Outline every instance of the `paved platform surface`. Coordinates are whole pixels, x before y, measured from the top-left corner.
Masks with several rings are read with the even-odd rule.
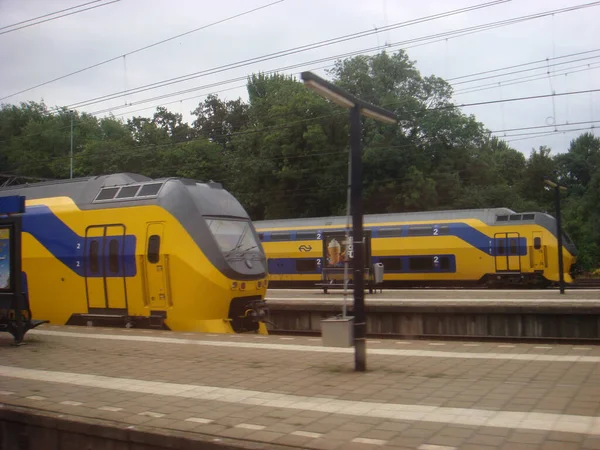
[[[28,334],[25,347],[11,347],[9,337],[0,337],[0,403],[84,418],[93,418],[134,427],[175,430],[214,436],[213,440],[226,438],[269,443],[270,448],[367,449],[385,448],[430,450],[475,449],[545,450],[600,449],[600,346],[549,345],[375,340],[368,341],[367,373],[353,372],[354,348],[323,348],[320,338],[243,335],[220,335],[98,328],[45,326]]]
[[[365,304],[429,305],[428,304],[452,305],[456,304],[463,305],[499,304],[533,306],[542,304],[559,306],[564,305],[596,306],[600,305],[600,290],[578,290],[566,291],[562,296],[558,290],[451,290],[434,289],[410,290],[385,290],[372,294],[365,293]],[[343,290],[331,290],[325,295],[321,289],[270,289],[265,299],[270,303],[290,303],[299,302],[303,303],[340,304],[343,300]],[[353,293],[349,290],[346,298],[350,304],[353,300]]]

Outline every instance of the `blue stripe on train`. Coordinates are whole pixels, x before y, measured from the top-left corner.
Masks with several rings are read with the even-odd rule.
[[[374,257],[371,258],[371,265],[380,262],[384,264],[385,273],[399,274],[400,273],[456,273],[456,259],[455,255],[449,254],[438,254],[436,255],[414,255],[408,256]],[[268,258],[268,268],[269,274],[286,275],[322,274],[322,258]],[[410,260],[415,258],[431,258],[432,262],[432,269],[410,269]],[[304,264],[310,261],[315,263],[315,270],[298,270],[298,260]],[[397,267],[399,261],[402,269],[395,269],[392,267]]]
[[[86,238],[80,236],[71,229],[62,221],[45,205],[38,205],[25,208],[26,212],[22,217],[23,231],[30,234],[56,258],[79,276],[84,276],[87,267],[88,277],[99,277],[103,276],[102,272],[92,275],[87,265],[88,261],[84,256]],[[108,255],[99,260],[99,264],[106,266],[106,277],[132,277],[136,275],[136,263],[135,256],[136,238],[133,234],[123,236],[111,236],[110,239],[117,239],[123,255],[120,259],[117,272],[112,274],[108,269]]]
[[[465,223],[440,224],[440,226],[449,227],[443,233],[438,235],[412,236],[407,235],[410,227],[427,226],[431,226],[431,224],[422,225],[416,224],[397,226],[373,227],[365,227],[365,230],[371,230],[373,239],[404,238],[454,236],[464,241],[473,247],[481,251],[487,255],[497,256],[496,251],[497,243],[495,238],[489,237],[480,231]],[[296,238],[298,231],[290,230],[290,239],[286,240],[271,240],[271,232],[261,232],[262,238],[262,242],[281,242],[303,240],[312,240],[310,239]],[[527,253],[527,239],[519,236],[517,246],[517,253],[511,253],[511,255],[525,256]],[[400,229],[398,236],[388,237],[379,237],[379,230],[388,230],[391,229]],[[323,230],[319,229],[313,230],[302,230],[301,233],[306,233],[313,232],[318,235],[322,236]],[[325,232],[344,232],[344,229],[332,229]]]

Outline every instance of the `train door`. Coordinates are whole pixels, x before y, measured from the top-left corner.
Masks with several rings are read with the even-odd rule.
[[[495,234],[496,252],[495,260],[497,272],[520,272],[521,268],[520,264],[519,247],[519,234],[514,232],[507,233],[499,233]]]
[[[121,225],[112,225],[105,227],[104,248],[104,273],[106,289],[107,305],[108,309],[127,309],[125,270],[124,263],[125,227]]]
[[[104,245],[104,226],[99,227],[91,227],[86,230],[86,252],[85,256],[86,266],[86,287],[88,306],[89,309],[107,308],[104,281],[104,257],[103,253]]]
[[[167,295],[167,270],[165,266],[166,260],[165,254],[160,250],[163,242],[164,228],[163,223],[150,223],[147,225],[146,248],[146,267],[148,296],[150,300],[150,307],[153,309],[162,309],[166,308],[168,300]]]
[[[88,305],[88,309],[105,309],[122,312],[127,310],[127,305],[124,260],[125,227],[121,225],[107,225],[89,227],[86,231],[86,285]]]
[[[532,266],[532,270],[544,270],[545,266],[544,252],[543,243],[543,232],[533,232],[532,260],[533,261]]]

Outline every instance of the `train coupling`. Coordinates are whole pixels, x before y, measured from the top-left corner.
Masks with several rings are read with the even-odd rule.
[[[254,322],[269,322],[269,310],[267,305],[264,300],[253,300],[246,304],[246,308],[244,314],[244,318],[250,318]]]

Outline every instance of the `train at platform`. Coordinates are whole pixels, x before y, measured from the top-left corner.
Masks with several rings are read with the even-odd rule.
[[[0,188],[0,197],[18,195],[26,197],[25,212],[22,217],[22,270],[26,278],[25,290],[33,312],[54,324],[97,325],[151,328],[218,333],[267,332],[264,319],[268,313],[265,301],[268,277],[265,253],[252,222],[241,204],[221,184],[181,178],[152,179],[137,174],[121,173]]]
[[[525,286],[534,287],[549,287],[559,282],[557,226],[555,218],[544,212],[517,213],[509,208],[480,209],[365,215],[363,220],[365,233],[366,267],[383,266],[383,286],[396,287],[460,286],[509,287]],[[342,268],[344,259],[344,245],[339,241],[344,239],[348,221],[346,217],[322,217],[297,219],[254,221],[267,256],[269,279],[272,287],[295,287],[315,285],[323,281],[325,271],[335,267]],[[563,270],[565,284],[573,283],[572,271],[576,265],[577,248],[567,234],[563,233]]]

